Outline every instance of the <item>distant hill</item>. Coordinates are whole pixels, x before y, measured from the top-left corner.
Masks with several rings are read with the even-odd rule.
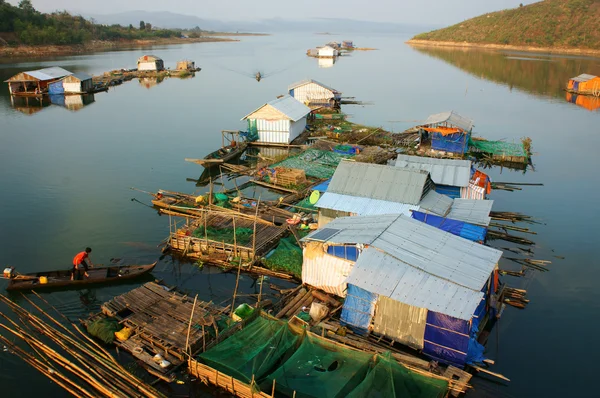
[[[417,35],[411,40],[483,44],[492,44],[531,47],[541,47],[563,49],[579,49],[600,50],[600,0],[547,0],[513,9],[485,14],[449,27]]]
[[[86,17],[93,18],[97,22],[103,24],[117,24],[125,26],[131,25],[138,26],[140,19],[157,27],[177,29],[191,29],[197,26],[203,30],[225,32],[289,32],[302,31],[311,33],[315,32],[350,33],[405,33],[410,34],[427,29],[433,28],[433,26],[421,26],[392,23],[386,23],[356,20],[331,18],[318,18],[302,20],[291,20],[278,18],[264,19],[251,19],[244,21],[231,21],[200,18],[196,16],[180,14],[169,12],[150,12],[139,10],[106,15],[96,14],[87,14]]]

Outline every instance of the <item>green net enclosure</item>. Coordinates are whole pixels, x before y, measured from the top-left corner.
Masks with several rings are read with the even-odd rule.
[[[310,335],[306,335],[297,351],[281,366],[274,372],[267,377],[264,387],[271,385],[274,379],[276,383],[276,390],[284,395],[300,397],[326,397],[330,398],[345,397],[360,384],[367,374],[373,355],[345,348],[341,346]]]
[[[470,140],[469,145],[479,151],[495,155],[506,156],[527,157],[527,153],[522,143],[510,143],[502,141],[494,141],[474,140]]]
[[[439,379],[423,376],[411,371],[398,363],[392,359],[389,353],[377,356],[377,362],[374,367],[370,370],[366,378],[348,396],[348,398],[361,398],[365,397],[382,398],[394,397],[427,398],[441,398],[445,396],[447,391],[448,385],[447,381]]]
[[[250,383],[253,375],[257,382],[267,374],[295,348],[302,336],[292,333],[286,323],[265,317],[259,316],[241,330],[209,350],[199,355],[199,359],[208,366],[246,383]]]
[[[211,241],[224,242],[230,244],[234,244],[234,228],[223,228],[219,229],[208,226],[205,233],[205,226],[201,226],[192,232],[192,236],[201,239],[205,239],[206,236]],[[253,228],[235,228],[235,242],[239,245],[249,245],[252,241]]]
[[[115,334],[113,333],[120,331],[122,328],[117,319],[113,318],[99,318],[90,323],[87,327],[87,330],[89,334],[99,339],[108,344],[114,343],[115,338]]]
[[[302,250],[298,245],[293,235],[287,237],[280,240],[276,249],[267,255],[262,261],[265,266],[270,269],[276,271],[281,271],[290,273],[296,277],[301,278],[303,258]]]
[[[305,171],[306,176],[308,176],[327,179],[332,177],[339,162],[343,159],[352,157],[348,155],[339,154],[334,152],[314,149],[309,149],[298,155],[290,157],[280,162],[271,165],[271,167],[283,167],[287,168],[300,169]]]

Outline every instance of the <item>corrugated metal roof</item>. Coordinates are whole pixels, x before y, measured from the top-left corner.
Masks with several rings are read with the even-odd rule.
[[[26,74],[30,76],[43,81],[56,79],[67,76],[72,74],[71,72],[64,69],[60,67],[49,67],[51,68],[46,68],[32,71],[28,71],[24,72]]]
[[[470,131],[473,127],[473,121],[456,113],[452,111],[430,115],[422,125],[434,125],[442,123],[447,122],[462,129],[466,131]]]
[[[474,224],[478,225],[489,226],[491,219],[489,215],[493,205],[493,200],[485,200],[467,199],[455,198],[452,205],[446,217],[449,218]]]
[[[92,76],[86,73],[82,72],[75,72],[77,73],[73,73],[72,76],[82,81],[92,79]]]
[[[501,256],[502,252],[451,234],[433,227],[404,215],[381,215],[366,217],[344,217],[336,219],[327,224],[327,228],[340,230],[327,242],[336,243],[359,243],[369,245],[387,253],[398,260],[406,263],[418,269],[465,287],[475,290],[481,290]],[[302,240],[310,240],[311,233]]]
[[[597,77],[598,76],[587,74],[582,74],[578,76],[571,79],[572,80],[579,82],[585,82],[593,79]]]
[[[305,79],[298,82],[292,84],[288,86],[288,91],[307,84],[312,83],[316,84],[335,93],[339,92],[338,91],[324,84],[313,79]]]
[[[363,251],[352,270],[346,282],[366,290],[392,299],[399,302],[470,321],[484,294],[480,291],[465,287],[419,269],[406,262],[373,248],[369,248]]]
[[[289,95],[285,95],[280,98],[271,101],[261,106],[247,115],[240,120],[245,120],[251,115],[259,110],[265,106],[269,105],[273,107],[283,114],[291,120],[295,122],[301,119],[311,112],[311,109],[299,101]]]
[[[454,200],[447,196],[434,191],[430,191],[423,199],[419,204],[421,210],[445,217],[450,210]]]
[[[419,206],[415,205],[361,197],[334,193],[329,191],[324,193],[314,207],[354,213],[361,215],[397,214],[405,214],[410,215],[410,210],[420,210]]]
[[[420,170],[403,169],[392,166],[362,163],[347,161],[342,161],[338,166],[329,185],[328,192],[401,203],[417,205],[430,187],[431,181],[428,173]]]
[[[159,57],[154,55],[148,54],[146,55],[144,55],[138,58],[138,62],[145,62],[154,61],[158,60],[161,61],[163,60]]]
[[[471,160],[442,159],[432,158],[399,154],[395,163],[396,167],[416,169],[428,171],[432,180],[436,184],[448,185],[452,186],[467,187],[469,183],[471,171]]]
[[[399,215],[376,215],[374,216],[348,217],[338,218],[327,224],[326,228],[340,230],[327,241],[333,243],[349,243],[370,244],[390,226],[396,219]],[[312,237],[319,231],[315,231],[300,240],[303,241],[311,241]]]

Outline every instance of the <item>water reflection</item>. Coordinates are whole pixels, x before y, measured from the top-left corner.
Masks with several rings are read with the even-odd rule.
[[[78,111],[82,109],[86,106],[94,102],[95,102],[94,94],[85,94],[83,95],[49,95],[50,101],[53,105],[61,106],[69,110],[74,111]]]
[[[51,105],[50,98],[46,96],[42,97],[34,97],[14,96],[10,96],[10,100],[12,108],[27,115],[32,115]]]
[[[337,60],[336,58],[317,58],[318,60],[318,67],[321,68],[328,68],[333,67]]]
[[[164,76],[152,76],[148,77],[142,77],[138,79],[141,86],[147,88],[145,89],[149,89],[163,82],[164,78]]]
[[[481,78],[536,95],[549,97],[564,98],[564,89],[569,79],[582,73],[600,74],[600,61],[594,58],[574,56],[561,56],[546,54],[537,54],[518,52],[487,51],[480,49],[475,49],[448,47],[433,47],[415,46],[414,49],[419,52],[442,60],[475,76]]]
[[[599,110],[600,106],[600,97],[596,97],[587,95],[581,95],[569,93],[566,93],[566,101],[570,102],[591,111]]]

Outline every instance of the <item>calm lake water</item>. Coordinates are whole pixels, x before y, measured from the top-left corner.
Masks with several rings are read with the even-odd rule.
[[[12,105],[5,82],[0,85],[0,185],[3,191],[0,212],[0,266],[13,265],[21,272],[68,268],[73,255],[87,246],[93,246],[93,262],[106,264],[114,257],[149,263],[161,255],[157,246],[169,231],[168,218],[130,199],[135,198],[148,204],[149,196],[130,190],[131,186],[151,191],[162,189],[191,192],[199,189],[185,178],[199,178],[203,168],[184,161],[184,157],[202,157],[220,146],[220,129],[243,129],[242,117],[286,90],[289,83],[311,77],[371,105],[344,107],[355,122],[401,131],[426,118],[430,114],[452,109],[475,120],[475,132],[487,138],[516,142],[525,135],[533,139],[535,169],[524,172],[496,169],[488,171],[495,181],[544,183],[544,187],[525,187],[521,192],[493,192],[494,210],[524,212],[542,222],[533,226],[536,258],[552,260],[551,271],[523,279],[508,278],[511,285],[526,288],[531,302],[525,311],[508,307],[487,345],[487,356],[497,361],[492,370],[511,378],[510,384],[480,377],[473,379],[472,397],[595,396],[593,344],[600,322],[595,316],[600,309],[598,243],[597,227],[600,217],[595,203],[599,193],[597,183],[600,113],[597,103],[575,99],[570,103],[562,89],[568,78],[583,73],[600,74],[600,59],[535,54],[412,48],[403,43],[408,37],[384,36],[349,36],[360,47],[376,47],[379,51],[357,52],[327,68],[305,55],[305,50],[329,40],[341,40],[347,37],[306,34],[242,38],[241,42],[194,44],[56,58],[42,61],[0,64],[1,81],[21,71],[57,65],[73,71],[97,74],[116,68],[134,68],[139,55],[150,52],[163,58],[166,66],[174,67],[178,59],[193,59],[203,70],[190,80],[168,79],[159,84],[134,80],[86,100],[87,105],[62,106],[27,107],[23,101]],[[236,277],[209,266],[201,269],[164,257],[152,274],[204,300],[229,301]],[[65,392],[10,354],[0,351],[0,376],[6,396],[66,396]],[[142,283],[46,294],[47,298],[74,320],[99,309],[101,303]],[[240,290],[251,294],[259,289],[251,277],[243,276]],[[251,76],[259,70],[267,77],[258,83]],[[500,268],[515,268],[511,263],[504,261]]]

